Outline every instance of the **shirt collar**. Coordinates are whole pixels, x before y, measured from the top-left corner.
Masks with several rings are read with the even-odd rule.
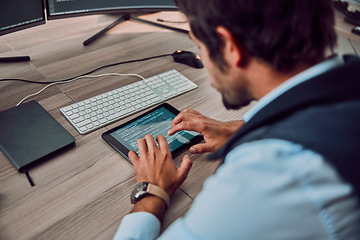
[[[340,56],[336,56],[336,57],[326,60],[298,74],[287,80],[283,83],[260,99],[252,108],[243,115],[242,119],[247,122],[258,112],[275,99],[282,94],[294,87],[310,79],[320,75],[330,70],[343,64],[344,62]]]

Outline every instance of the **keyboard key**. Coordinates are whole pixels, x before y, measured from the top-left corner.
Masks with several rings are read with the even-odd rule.
[[[64,107],[63,110],[64,111],[66,112],[71,110],[72,108],[72,106],[66,106],[68,107]]]
[[[90,123],[91,123],[90,119],[86,119],[86,120],[80,122],[76,124],[78,127],[81,127],[86,125]]]

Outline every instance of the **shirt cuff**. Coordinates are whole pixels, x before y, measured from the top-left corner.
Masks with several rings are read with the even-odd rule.
[[[113,239],[114,240],[136,239],[147,240],[151,240],[155,239],[159,236],[161,224],[159,220],[153,214],[145,212],[136,212],[127,215],[124,217]]]

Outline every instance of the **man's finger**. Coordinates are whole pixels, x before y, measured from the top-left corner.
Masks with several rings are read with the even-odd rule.
[[[186,114],[182,111],[183,112],[181,112],[172,120],[171,125],[173,127],[178,124],[182,122],[184,119]]]
[[[182,111],[183,112],[190,113],[198,115],[199,115],[201,114],[197,111],[193,109],[187,108]]]
[[[136,162],[139,158],[136,152],[132,150],[130,152],[129,150],[128,156],[131,162],[134,164],[134,162]]]
[[[214,152],[213,146],[211,146],[207,143],[200,143],[195,145],[194,145],[190,147],[190,152],[193,154],[199,154],[209,152]]]
[[[192,166],[192,161],[187,154],[183,158],[182,162],[178,170],[179,170],[179,172],[181,183],[185,180]]]
[[[201,115],[198,111],[191,109],[185,109],[179,113],[172,121],[171,123],[172,127],[176,125],[177,124],[181,123],[181,122],[193,119],[197,115]]]
[[[144,138],[149,152],[149,150],[153,150],[158,147],[157,146],[156,144],[153,136],[149,134],[147,134]]]
[[[168,135],[172,135],[179,131],[184,130],[190,131],[194,131],[200,133],[201,133],[202,128],[201,130],[202,125],[198,124],[198,120],[197,122],[194,118],[192,121],[183,121],[175,125],[168,131]]]
[[[145,139],[141,138],[137,140],[137,144],[139,151],[140,156],[142,155],[146,155],[146,154],[148,151],[147,145],[146,144]]]
[[[165,137],[161,135],[158,135],[156,138],[157,141],[161,150],[166,150],[167,153],[171,154],[169,146],[167,141]]]

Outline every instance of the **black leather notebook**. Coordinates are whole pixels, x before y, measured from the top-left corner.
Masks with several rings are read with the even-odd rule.
[[[70,134],[36,101],[30,101],[19,106],[0,112],[0,145],[1,149],[19,172],[23,172],[36,163],[48,159],[53,155],[66,148],[74,145],[75,141],[74,137]]]

